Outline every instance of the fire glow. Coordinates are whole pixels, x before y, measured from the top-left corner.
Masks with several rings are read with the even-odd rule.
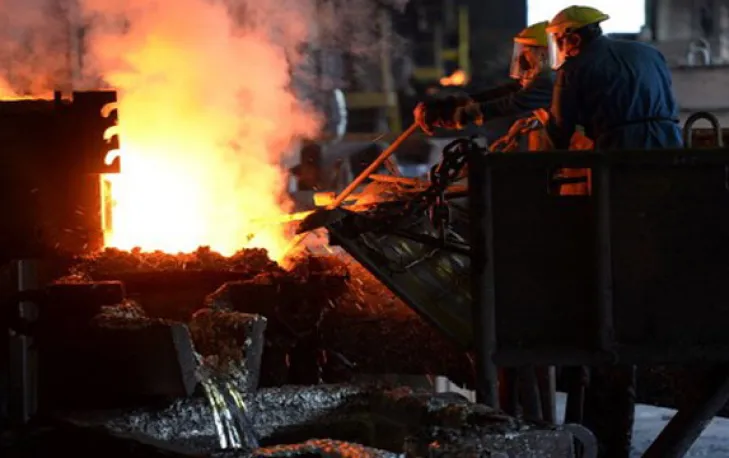
[[[468,83],[469,79],[467,73],[460,69],[456,69],[451,75],[444,77],[440,78],[440,85],[445,86],[464,86]]]
[[[377,58],[395,41],[382,33],[378,17],[382,2],[402,12],[408,0],[349,0],[345,2],[322,2],[315,0],[80,0],[68,3],[51,0],[2,0],[4,16],[0,17],[0,61],[7,63],[0,72],[0,98],[36,98],[56,91],[116,90],[118,102],[118,127],[121,174],[103,176],[105,246],[123,249],[140,248],[144,251],[189,252],[203,245],[226,255],[244,248],[266,248],[273,259],[280,260],[289,245],[282,223],[262,225],[262,221],[281,221],[291,209],[284,194],[288,153],[295,150],[294,139],[315,137],[321,123],[317,116],[291,92],[293,73],[303,98],[317,99],[321,82],[306,74],[315,51],[332,47],[362,59]],[[334,79],[323,86],[340,84]]]
[[[289,91],[291,65],[284,46],[274,42],[260,27],[238,28],[225,5],[199,0],[177,0],[173,8],[158,9],[141,1],[132,1],[139,10],[130,22],[131,26],[122,32],[103,31],[93,39],[92,54],[103,77],[117,92],[119,151],[121,174],[105,176],[112,204],[105,240],[107,246],[123,249],[138,247],[145,251],[190,252],[204,245],[227,256],[243,248],[266,248],[272,259],[281,260],[289,244],[282,224],[260,225],[255,222],[278,218],[290,208],[282,193],[287,179],[279,163],[295,137],[314,133],[317,123]],[[103,0],[87,0],[87,7],[102,6]]]

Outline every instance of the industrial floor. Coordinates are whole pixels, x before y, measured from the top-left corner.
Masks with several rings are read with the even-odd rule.
[[[635,420],[632,458],[639,458],[674,414],[676,410],[641,404],[637,406]],[[685,458],[724,458],[729,457],[729,419],[716,417],[709,425],[690,450]],[[566,396],[562,393],[558,393],[558,415],[563,417]]]

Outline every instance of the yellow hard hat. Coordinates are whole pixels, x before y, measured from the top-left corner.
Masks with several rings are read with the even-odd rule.
[[[545,21],[533,24],[524,29],[514,37],[514,42],[525,45],[530,46],[547,47],[548,45],[547,28],[549,21]]]
[[[558,13],[554,17],[549,23],[546,28],[546,32],[552,34],[557,34],[564,33],[576,30],[592,24],[598,24],[610,18],[608,15],[595,8],[584,6],[578,6],[574,5],[564,9]]]

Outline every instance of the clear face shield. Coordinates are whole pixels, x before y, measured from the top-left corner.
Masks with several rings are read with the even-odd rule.
[[[521,81],[527,81],[531,80],[542,71],[547,61],[547,49],[541,47],[519,43],[514,43],[514,47],[510,69],[510,78]]]
[[[563,65],[566,59],[566,47],[564,41],[565,35],[562,34],[548,33],[548,48],[549,62],[552,69],[557,70]]]

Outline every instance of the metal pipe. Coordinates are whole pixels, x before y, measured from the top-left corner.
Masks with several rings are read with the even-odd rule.
[[[378,158],[374,161],[356,178],[339,194],[329,207],[330,209],[337,208],[341,203],[345,201],[350,194],[355,191],[358,186],[381,166],[397,149],[406,139],[418,129],[418,123],[414,123],[404,132],[386,149],[382,152]]]
[[[542,401],[539,388],[538,379],[535,366],[529,365],[517,369],[518,384],[518,394],[519,402],[524,418],[534,421],[544,421],[544,413],[542,407]]]
[[[724,365],[714,371],[710,379],[711,386],[703,391],[704,397],[699,401],[686,406],[677,412],[642,456],[646,458],[678,458],[683,457],[708,425],[713,417],[729,402],[729,366]]]
[[[537,366],[537,372],[538,382],[542,406],[543,418],[544,421],[551,424],[557,424],[556,386],[556,368],[553,366]]]
[[[497,346],[496,338],[493,263],[487,258],[492,251],[493,236],[491,226],[491,189],[490,170],[486,168],[485,157],[479,150],[471,150],[468,157],[469,206],[469,221],[471,229],[471,260],[472,316],[476,371],[476,401],[499,409],[498,382],[498,372],[492,358]]]
[[[597,265],[596,274],[596,314],[595,319],[596,345],[599,350],[609,352],[613,350],[614,342],[613,295],[612,256],[611,238],[610,179],[610,169],[608,164],[601,163],[592,169],[592,185],[595,207],[595,225]]]
[[[583,366],[568,366],[563,369],[564,373],[564,377],[567,383],[567,398],[564,415],[564,423],[583,423],[584,413],[585,389],[587,382],[587,369]]]
[[[333,92],[333,96],[335,107],[338,117],[338,121],[335,128],[335,138],[334,143],[340,142],[346,133],[348,120],[348,113],[347,109],[346,98],[342,90],[337,88]]]

